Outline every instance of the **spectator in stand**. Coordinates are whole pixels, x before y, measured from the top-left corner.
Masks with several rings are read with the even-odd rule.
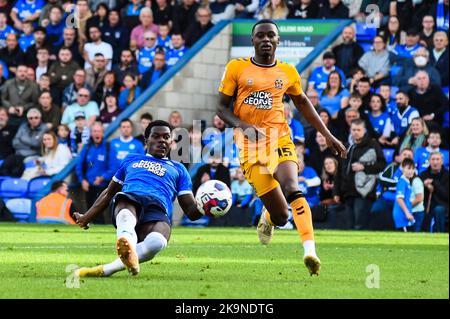
[[[172,29],[174,33],[181,33],[190,28],[190,25],[195,23],[195,15],[200,5],[194,0],[182,0],[182,2],[175,6],[173,10],[173,27]]]
[[[395,99],[392,99],[391,94],[391,88],[389,84],[381,84],[379,90],[379,94],[384,100],[388,114],[391,116],[396,113],[397,109]]]
[[[317,173],[312,167],[305,165],[304,155],[300,153],[301,154],[297,154],[299,162],[298,163],[299,168],[298,175],[298,180],[299,190],[304,194],[306,199],[311,207],[314,207],[320,204],[319,194],[321,181]]]
[[[157,45],[164,49],[165,51],[170,50],[172,44],[171,43],[171,34],[170,36],[171,29],[169,25],[167,24],[162,24],[160,25],[159,26],[159,33],[157,39]]]
[[[335,200],[338,203],[343,202],[347,213],[351,220],[351,228],[358,229],[366,229],[368,226],[369,212],[373,202],[376,198],[376,175],[382,171],[386,163],[383,153],[377,142],[369,138],[366,133],[365,122],[358,118],[351,123],[351,136],[354,143],[350,148],[348,152],[348,158],[344,160],[340,170],[339,176],[335,181],[335,190],[334,188]]]
[[[8,123],[9,118],[7,109],[3,107],[0,107],[0,161],[4,160],[9,156],[14,154],[14,149],[12,143],[15,135],[17,131],[17,127],[13,126]],[[1,170],[1,164],[0,167]]]
[[[161,50],[156,52],[153,60],[153,64],[149,70],[143,73],[142,78],[140,82],[140,87],[142,92],[148,88],[154,83],[166,72],[168,68],[166,64],[165,52]]]
[[[305,132],[306,144],[309,145],[308,141],[315,138],[314,134],[312,134],[315,129],[312,126],[296,108],[294,110],[294,118],[298,120],[301,124],[303,127]],[[317,92],[315,90],[311,89],[306,92],[306,94],[308,98],[318,113],[323,109],[320,105],[319,100],[319,96]]]
[[[37,65],[35,69],[35,78],[38,79],[40,78],[42,74],[47,74],[50,66],[50,60],[49,62],[50,53],[49,49],[45,47],[37,49],[37,61],[38,61]]]
[[[213,27],[213,23],[211,21],[212,17],[212,13],[208,7],[199,7],[196,13],[196,22],[190,25],[189,29],[186,32],[185,37],[186,41],[185,45],[189,48],[193,46],[195,42],[197,42],[207,31]],[[243,6],[239,2],[237,5]]]
[[[439,72],[441,80],[441,85],[449,87],[449,59],[448,36],[446,32],[439,31],[434,34],[433,39],[433,49],[430,48],[430,55],[429,64],[433,67]]]
[[[90,30],[90,26],[94,26],[98,27],[103,33],[104,28],[108,25],[108,18],[109,10],[108,6],[104,3],[99,3],[94,9],[90,9],[93,11],[95,10],[94,14],[86,21],[86,31]],[[86,33],[86,38],[90,40],[90,36],[89,33]]]
[[[408,29],[412,24],[412,20],[413,14],[415,10],[414,4],[418,2],[414,1],[390,1],[389,6],[389,15],[392,16],[398,16],[400,25],[402,26],[402,29]]]
[[[374,94],[371,99],[369,106],[369,110],[368,115],[372,128],[373,127],[375,134],[374,138],[375,138],[383,145],[382,141],[379,140],[383,133],[390,117],[390,116],[386,109],[386,105],[384,100],[381,95]]]
[[[21,178],[26,180],[30,180],[40,176],[51,176],[57,174],[69,163],[72,158],[71,152],[67,146],[63,144],[59,144],[56,134],[52,131],[48,131],[43,134],[41,148],[41,157],[35,159],[33,167],[26,168]]]
[[[44,91],[51,91],[50,80],[50,76],[48,73],[44,73],[43,75],[42,73],[37,81],[38,89],[39,94],[43,92]],[[60,103],[56,103],[59,105],[60,105]]]
[[[442,91],[440,87],[432,84],[428,73],[424,71],[418,71],[415,77],[414,86],[416,87],[409,91],[411,105],[417,108],[420,114],[430,127],[431,128],[438,127],[442,123],[443,115],[449,109],[449,99]]]
[[[373,94],[371,90],[371,86],[372,80],[368,77],[363,77],[358,81],[356,90],[357,92],[360,96],[362,100],[362,102],[361,111],[364,112],[369,110],[369,105]]]
[[[152,9],[154,17],[154,20],[155,24],[159,25],[166,24],[172,25],[173,8],[171,4],[170,5],[169,0],[157,0],[153,2],[152,3]]]
[[[79,69],[74,72],[73,81],[64,89],[62,99],[62,109],[64,110],[70,105],[76,102],[78,97],[78,93],[81,88],[86,88],[91,94],[93,90],[86,82],[86,71],[83,69]]]
[[[324,159],[320,174],[321,182],[319,194],[320,205],[324,206],[328,214],[329,224],[329,228],[335,228],[338,223],[337,217],[338,218],[337,214],[340,208],[333,195],[333,191],[336,179],[338,175],[339,171],[339,163],[337,159],[333,156],[329,156]]]
[[[121,52],[127,48],[130,42],[130,34],[128,30],[124,27],[120,18],[120,14],[118,10],[114,9],[109,11],[108,18],[108,22],[103,28],[103,37],[104,41],[108,43],[112,46],[113,50],[113,66],[119,62],[121,56]]]
[[[319,9],[319,5],[316,1],[310,0],[298,0],[296,1],[289,1],[288,4],[289,10],[288,19],[315,19],[318,17]]]
[[[385,49],[385,44],[382,37],[376,36],[373,41],[373,50],[366,52],[361,58],[358,63],[363,68],[373,87],[378,87],[380,83],[384,81],[389,75],[390,67],[389,56],[389,52]]]
[[[70,139],[71,151],[74,156],[80,153],[84,145],[86,145],[89,143],[90,135],[90,130],[87,124],[85,115],[83,111],[78,111],[75,115],[75,125],[74,129],[70,131]]]
[[[397,229],[401,228],[405,232],[407,231],[407,227],[412,226],[415,222],[414,217],[412,213],[412,203],[410,199],[413,196],[411,182],[414,176],[414,172],[415,168],[414,161],[410,159],[405,159],[401,164],[402,170],[402,174],[397,184],[396,191],[396,198],[394,202],[393,214],[394,224]]]
[[[349,9],[343,4],[341,0],[329,0],[327,1],[323,1],[322,5],[319,11],[318,16],[319,19],[348,19],[349,17]]]
[[[342,70],[335,66],[336,60],[334,54],[330,51],[326,51],[323,56],[323,66],[316,67],[312,72],[309,78],[308,88],[316,90],[320,95],[326,87],[327,81],[328,81],[328,77],[331,72],[336,70],[341,75],[341,79],[345,79],[345,75]]]
[[[72,148],[70,137],[70,130],[68,126],[64,124],[60,124],[57,128],[58,143],[66,145],[69,149],[73,149]]]
[[[420,39],[419,34],[417,30],[413,28],[409,28],[406,35],[406,40],[404,45],[398,45],[393,52],[393,53],[397,55],[397,58],[401,61],[412,59],[417,49],[421,47],[420,43],[419,42]]]
[[[379,175],[379,183],[381,187],[381,195],[372,206],[370,213],[371,215],[371,229],[382,230],[389,230],[394,228],[392,214],[395,198],[396,186],[402,174],[400,165],[405,158],[413,159],[413,154],[412,149],[404,148],[397,157],[394,158],[394,162],[388,164],[384,170]]]
[[[131,30],[139,24],[139,15],[142,8],[144,8],[143,0],[132,0],[121,9],[121,16],[123,20],[124,24],[124,26],[127,30]]]
[[[39,17],[39,25],[45,25],[49,23],[49,17],[51,8],[52,8],[61,4],[62,1],[58,0],[48,0],[44,7],[42,9],[41,13]]]
[[[74,18],[77,24],[78,30],[77,28],[79,42],[81,45],[86,43],[88,39],[86,36],[86,31],[89,30],[86,25],[89,18],[92,17],[92,13],[89,8],[87,0],[77,0],[76,6],[74,12]]]
[[[77,33],[75,29],[73,28],[65,28],[63,31],[63,41],[61,45],[57,47],[53,47],[52,55],[57,55],[57,53],[59,58],[59,51],[63,48],[67,48],[71,51],[72,55],[71,56],[71,60],[75,62],[80,66],[84,66],[84,60],[81,53],[80,52],[80,43],[77,39]]]
[[[10,120],[14,124],[20,124],[24,116],[29,109],[37,104],[38,96],[38,88],[35,82],[33,82],[27,79],[27,68],[24,64],[17,67],[16,77],[9,80],[5,83],[2,89],[2,105],[8,109]]]
[[[141,93],[141,89],[137,84],[137,77],[131,74],[127,74],[124,78],[124,82],[125,89],[122,90],[119,95],[118,105],[121,110],[122,111],[135,101],[140,95]]]
[[[34,41],[34,43],[27,48],[24,58],[27,65],[34,68],[36,67],[38,63],[37,58],[37,50],[43,47],[49,47],[49,43],[48,42],[46,33],[46,29],[42,27],[36,27],[33,33]]]
[[[158,26],[153,23],[153,14],[150,8],[145,7],[140,10],[139,16],[140,24],[132,30],[130,38],[130,48],[138,48],[140,49],[144,47],[144,35],[147,31],[151,31],[155,34],[158,34]]]
[[[324,108],[328,110],[331,115],[332,119],[336,119],[338,114],[339,110],[347,107],[350,93],[347,89],[343,88],[342,79],[340,73],[336,71],[332,71],[329,75],[326,87],[322,92],[320,99],[320,105]]]
[[[431,80],[432,80],[432,84],[439,86],[441,85],[441,78],[439,73],[429,62],[429,53],[426,48],[421,47],[415,51],[414,55],[414,59],[411,61],[405,61],[404,66],[400,70],[393,80],[393,84],[397,86],[402,90],[409,91],[415,84],[416,79],[415,76],[418,71],[424,71],[428,73]]]
[[[287,4],[284,0],[268,0],[263,9],[258,17],[258,19],[265,19],[282,20],[287,18],[289,11]],[[214,19],[214,14],[213,17]]]
[[[236,0],[234,1],[235,7],[234,6],[235,12],[235,18],[243,18],[241,19],[249,18],[253,18],[257,9],[258,9],[259,5],[259,0]]]
[[[342,43],[334,47],[332,51],[336,58],[336,66],[343,70],[346,77],[350,77],[350,72],[354,67],[358,66],[358,62],[364,53],[363,49],[355,40],[355,31],[352,26],[348,26],[343,29],[342,36]],[[343,81],[346,79],[342,79]]]
[[[36,218],[39,223],[41,219],[42,220],[49,221],[47,220],[55,221],[66,224],[70,224],[75,225],[75,221],[74,214],[77,210],[74,205],[72,199],[69,199],[68,186],[66,182],[62,181],[57,181],[52,184],[51,189],[51,193],[44,197],[36,203],[36,208],[37,214]]]
[[[77,163],[76,170],[76,174],[86,197],[86,203],[88,208],[90,208],[101,193],[107,186],[113,175],[115,155],[104,137],[104,129],[101,123],[93,123],[91,130],[91,137],[87,146],[83,148],[79,157],[80,159]],[[109,222],[110,218],[108,213],[104,212],[103,216],[99,216],[96,220],[97,223],[104,223]]]
[[[109,93],[105,96],[104,101],[104,102],[101,103],[105,106],[100,110],[99,120],[105,127],[112,122],[115,121],[121,112],[120,108],[118,107],[116,95]]]
[[[233,205],[237,207],[241,207],[243,208],[247,207],[250,203],[253,197],[253,190],[251,186],[247,181],[243,173],[241,168],[236,169],[236,178],[231,184],[231,190],[233,198]]]
[[[316,143],[312,144],[312,147],[310,147],[310,157],[315,160],[310,162],[311,167],[315,170],[317,174],[321,174],[325,159],[328,157],[335,157],[331,150],[328,146],[324,137],[320,132],[316,132],[316,136],[315,141]]]
[[[129,119],[122,119],[120,123],[119,132],[120,130],[120,136],[111,140],[110,142],[111,148],[114,154],[115,154],[114,163],[115,166],[114,171],[118,169],[121,163],[126,156],[131,153],[136,154],[145,154],[144,145],[140,141],[133,137],[133,122]]]
[[[358,92],[357,88],[359,81],[366,76],[365,72],[359,65],[350,70],[350,79],[347,80],[347,85],[346,85],[351,93]],[[370,85],[370,80],[369,82],[369,87]]]
[[[435,31],[435,24],[434,17],[431,15],[425,15],[422,20],[422,30],[419,34],[420,40],[420,44],[430,50],[433,48],[433,39]]]
[[[379,140],[382,145],[388,147],[396,147],[399,145],[400,139],[403,136],[414,119],[420,117],[419,112],[415,108],[410,105],[409,101],[410,101],[408,93],[402,91],[398,91],[396,95],[397,112],[391,116],[386,125],[385,130]]]
[[[291,134],[291,140],[295,143],[299,141],[304,142],[305,140],[304,130],[302,125],[301,125],[300,121],[296,120],[293,116],[292,110],[290,104],[285,102],[284,105],[284,114],[287,122],[290,128]]]
[[[414,118],[411,123],[404,137],[400,147],[400,152],[404,148],[410,148],[414,152],[419,148],[426,145],[426,137],[429,132],[427,126],[422,118]]]
[[[431,229],[435,232],[445,232],[445,224],[448,219],[449,201],[448,191],[449,187],[449,173],[443,166],[443,157],[441,153],[435,152],[436,153],[431,153],[429,159],[430,165],[427,170],[421,173],[420,177],[424,183],[425,189],[424,197],[426,205],[426,211],[434,220],[434,226],[428,228]],[[425,227],[429,225],[431,221],[424,220]]]
[[[120,85],[116,80],[116,76],[114,72],[112,71],[107,71],[104,76],[102,81],[98,86],[95,92],[95,100],[99,106],[99,107],[101,111],[105,107],[105,103],[104,101],[106,96],[109,95],[113,95],[116,97],[119,95],[120,91]]]
[[[414,155],[414,161],[418,170],[419,174],[426,170],[429,166],[429,157],[431,153],[440,152],[443,156],[443,163],[444,167],[448,170],[449,166],[449,151],[441,148],[442,141],[440,131],[431,131],[427,138],[427,146],[420,147],[415,150]]]
[[[437,1],[436,1],[432,4],[428,13],[433,16],[436,17],[436,29],[440,31],[444,31],[448,32],[449,30],[449,1],[447,0],[439,0]]]
[[[34,39],[33,32],[34,30],[33,23],[29,21],[23,23],[23,32],[20,36],[18,40],[21,50],[25,53],[28,47],[34,44]]]
[[[184,38],[182,34],[173,33],[171,37],[172,47],[172,49],[167,52],[166,57],[166,63],[168,67],[170,67],[174,65],[183,57],[187,50],[185,46],[185,42]]]
[[[61,110],[57,105],[53,104],[53,100],[50,91],[42,91],[39,96],[38,103],[38,109],[42,115],[42,122],[46,124],[47,128],[54,131],[58,126],[60,122],[61,118]]]
[[[8,16],[6,13],[2,12],[0,12],[0,49],[5,47],[6,45],[6,38],[8,34],[12,33],[16,33],[16,32],[13,27],[8,24]]]
[[[117,82],[119,83],[123,83],[123,80],[126,74],[132,74],[136,75],[139,74],[135,58],[130,50],[126,49],[121,52],[120,59],[120,63],[116,65],[113,69],[113,71],[116,75]]]
[[[63,31],[66,25],[64,17],[64,13],[62,8],[58,6],[55,6],[50,9],[49,22],[40,25],[46,28],[47,39],[49,46],[60,46],[63,42]]]
[[[22,124],[19,128],[13,140],[13,146],[15,153],[8,156],[4,161],[0,170],[0,175],[9,176],[20,177],[24,170],[24,162],[35,157],[39,156],[42,137],[44,133],[47,129],[45,124],[41,120],[41,113],[35,108],[31,108],[27,113],[27,117],[28,121]]]
[[[183,121],[181,113],[178,111],[172,111],[169,116],[168,121],[171,126],[173,129],[182,127],[183,123]]]
[[[143,48],[139,49],[138,58],[138,69],[140,75],[147,71],[152,67],[155,54],[157,51],[157,34],[151,31],[147,31],[144,35],[144,43]]]
[[[225,183],[229,188],[231,183],[230,178],[230,172],[228,168],[222,164],[222,159],[219,154],[215,154],[210,156],[208,160],[209,163],[204,165],[199,168],[196,174],[193,179],[193,187],[192,189],[194,194],[196,193],[200,185],[209,180],[219,180]]]
[[[25,56],[19,46],[18,41],[18,35],[14,33],[9,33],[6,37],[6,46],[0,50],[0,59],[7,65],[8,71],[10,75],[15,75],[18,65],[25,63]]]
[[[144,149],[146,145],[145,141],[145,138],[144,133],[145,135],[145,130],[149,124],[153,121],[153,118],[151,114],[149,113],[143,113],[140,117],[140,132],[142,133],[135,137],[138,140],[144,145]]]
[[[234,19],[235,15],[235,11],[234,0],[209,0],[209,7],[212,13],[212,22],[215,24],[223,20],[230,20]]]
[[[89,34],[91,41],[85,44],[83,50],[83,56],[85,61],[84,68],[87,69],[94,66],[94,60],[95,56],[99,53],[103,54],[103,55],[107,62],[107,67],[106,65],[107,70],[111,70],[112,65],[113,51],[112,46],[108,43],[101,40],[102,33],[99,27],[95,26],[91,26],[89,29]]]
[[[23,23],[27,21],[33,22],[37,22],[41,13],[42,9],[45,4],[44,0],[17,0],[11,12],[11,18],[14,22],[14,27],[18,30],[23,30]]]
[[[383,41],[386,45],[386,49],[390,52],[395,52],[396,47],[399,45],[404,45],[406,42],[406,32],[402,30],[398,16],[390,16],[387,24],[384,29],[380,32],[380,36],[382,36]]]
[[[108,71],[106,70],[107,61],[105,57],[102,53],[96,53],[93,62],[93,66],[88,68],[86,71],[86,83],[95,90],[96,92],[101,83],[102,83],[105,76]]]
[[[75,115],[80,111],[84,112],[87,119],[87,126],[91,127],[99,114],[98,104],[94,101],[90,100],[91,95],[88,89],[84,88],[81,88],[78,90],[76,103],[74,103],[68,106],[63,113],[61,121],[62,124],[67,124],[72,131],[75,126]]]

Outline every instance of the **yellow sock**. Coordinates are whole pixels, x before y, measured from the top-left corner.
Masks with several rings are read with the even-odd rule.
[[[302,242],[306,240],[314,240],[313,226],[312,221],[312,217],[311,210],[308,203],[304,197],[296,199],[292,202],[290,204],[292,208],[293,217]]]
[[[269,212],[266,210],[265,211],[265,217],[268,222],[270,225],[274,226],[274,224],[271,220]]]

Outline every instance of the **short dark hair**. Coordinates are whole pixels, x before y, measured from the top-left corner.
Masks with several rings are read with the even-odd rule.
[[[133,123],[129,118],[125,118],[124,120],[123,118],[120,122],[120,126],[122,123],[129,122],[133,128]]]
[[[170,131],[172,131],[172,127],[171,126],[168,122],[161,120],[155,120],[157,121],[152,121],[147,127],[145,131],[145,132],[144,136],[146,140],[149,138],[150,134],[152,128],[158,126],[163,126],[168,127]]]
[[[143,113],[140,117],[140,120],[145,119],[152,121],[153,121],[153,117],[150,113],[146,112],[147,113]]]
[[[104,57],[104,54],[99,52],[95,54],[94,57],[99,57],[97,56]]]
[[[57,180],[59,181],[55,181],[52,185],[51,188],[51,192],[54,192],[55,191],[65,184],[68,184],[63,180]]]
[[[358,81],[361,82],[365,82],[370,84],[370,80],[369,77],[363,77]]]
[[[349,99],[354,98],[362,100],[362,98],[360,94],[356,92],[352,92],[349,98]]]
[[[408,99],[410,98],[409,93],[403,90],[399,90],[396,94],[396,95],[401,94],[405,95]]]
[[[260,20],[253,25],[252,30],[252,36],[256,27],[257,26],[261,24],[271,24],[275,26],[278,32],[279,32],[279,30],[278,26],[273,20],[269,19],[262,19]]]
[[[413,160],[409,158],[405,158],[402,162],[401,165],[401,167],[413,167],[414,169],[415,165],[415,164]]]
[[[354,125],[363,125],[366,129],[366,122],[364,120],[359,118],[360,119],[356,119],[352,120],[351,124]]]

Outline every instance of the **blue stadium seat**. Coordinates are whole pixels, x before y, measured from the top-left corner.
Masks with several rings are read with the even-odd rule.
[[[358,42],[359,45],[363,48],[364,52],[368,52],[368,51],[372,50],[372,43],[368,42]]]
[[[383,151],[386,161],[388,164],[393,162],[394,157],[395,149],[383,149]]]
[[[442,90],[444,94],[448,96],[449,94],[449,86],[445,86],[447,87],[442,87]]]
[[[393,78],[398,74],[401,68],[401,66],[397,65],[393,65],[392,67],[391,65],[390,73],[390,77]]]
[[[391,98],[394,99],[395,99],[395,96],[399,90],[399,87],[395,86],[391,86]]]
[[[3,164],[4,160],[0,160],[0,166]]]
[[[29,182],[27,196],[28,198],[32,198],[37,195],[37,193],[41,190],[48,184],[51,179],[50,177],[41,177],[33,179]]]
[[[15,199],[10,199],[5,203],[7,207],[11,212],[16,220],[24,222],[24,221],[28,221],[29,218],[31,213],[31,208],[32,202],[30,199],[26,198],[13,198]]]
[[[6,179],[1,183],[0,188],[0,197],[5,198],[12,198],[25,197],[27,193],[28,189],[28,181],[23,179],[17,178],[8,178],[10,179]]]
[[[358,42],[361,41],[372,41],[373,39],[376,35],[376,28],[369,28],[366,23],[356,23],[356,39]]]

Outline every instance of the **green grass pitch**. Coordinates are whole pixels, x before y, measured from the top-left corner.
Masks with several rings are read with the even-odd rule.
[[[301,260],[302,251],[296,231],[276,230],[273,241],[267,248],[258,243],[255,229],[231,228],[174,228],[169,246],[153,260],[142,265],[140,274],[133,278],[124,271],[108,278],[82,278],[77,289],[77,283],[66,270],[72,270],[74,265],[89,266],[112,261],[115,257],[115,232],[112,226],[93,226],[90,230],[84,231],[75,226],[0,224],[0,298],[244,298],[449,298],[449,234],[434,234],[390,232],[316,231],[317,250],[322,262],[321,274],[317,277],[310,277]],[[373,278],[379,274],[379,289]]]

